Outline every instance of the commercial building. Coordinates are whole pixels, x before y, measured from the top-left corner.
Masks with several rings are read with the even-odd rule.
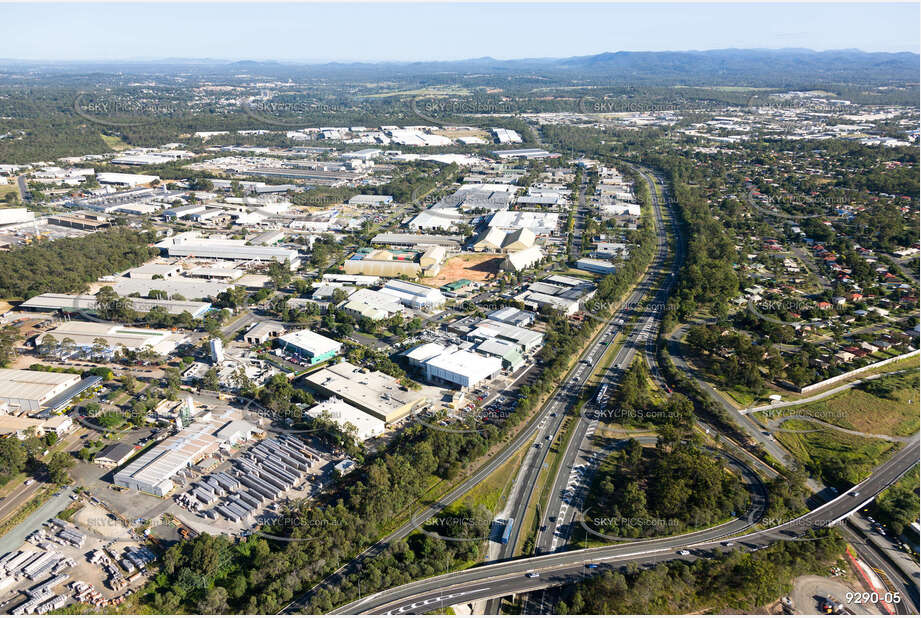
[[[536,265],[545,258],[541,247],[534,246],[529,248],[509,253],[503,261],[501,267],[504,270],[510,272],[520,272]]]
[[[49,401],[79,383],[81,379],[78,374],[50,372],[0,368],[0,403],[6,404],[10,407],[25,412],[38,411]]]
[[[465,278],[463,278],[440,286],[440,291],[445,295],[455,297],[460,295],[466,291],[474,290],[477,286],[474,282]]]
[[[401,303],[392,296],[381,292],[365,288],[355,290],[341,306],[342,310],[356,318],[366,318],[377,321],[387,319],[403,311]]]
[[[34,221],[35,216],[34,213],[26,208],[0,208],[0,226],[15,225]]]
[[[509,150],[500,150],[492,151],[492,154],[501,159],[517,158],[530,159],[540,159],[560,156],[541,149],[511,149]]]
[[[286,234],[283,230],[268,230],[247,241],[252,245],[273,246],[280,242],[285,238]]]
[[[487,317],[492,320],[520,327],[526,327],[534,322],[536,315],[532,312],[521,310],[514,307],[504,307],[504,308],[496,310],[488,314]]]
[[[347,431],[352,430],[356,440],[365,441],[383,434],[387,427],[384,421],[348,403],[337,397],[333,397],[320,403],[305,411],[305,414],[313,418],[324,419],[335,422],[342,430]]]
[[[169,299],[178,295],[186,299],[199,299],[214,298],[233,286],[229,283],[222,281],[204,281],[199,279],[180,277],[174,277],[169,279],[146,280],[142,279],[118,278],[111,284],[116,293],[120,296],[129,296],[133,294],[137,294],[144,297],[149,296],[152,290],[156,290],[165,293]]]
[[[483,381],[498,375],[502,369],[502,362],[499,358],[482,356],[466,350],[448,348],[440,354],[425,361],[424,368],[427,380],[447,383],[462,388],[473,388]]]
[[[0,436],[14,435],[20,439],[24,439],[33,434],[38,437],[53,433],[60,437],[72,428],[73,422],[69,416],[64,415],[47,418],[35,418],[24,416],[15,416],[0,414]]]
[[[341,352],[341,343],[307,329],[290,333],[277,338],[278,347],[296,354],[307,360],[311,365],[319,363],[334,357]]]
[[[476,351],[482,354],[500,359],[502,363],[503,368],[511,371],[515,371],[524,365],[525,361],[520,348],[517,344],[508,341],[497,339],[487,339],[475,347]]]
[[[279,337],[285,333],[285,327],[281,323],[273,321],[268,321],[264,322],[260,322],[251,327],[243,336],[244,341],[252,345],[260,345],[266,343],[268,340]]]
[[[534,247],[536,242],[536,234],[528,228],[521,228],[510,231],[496,227],[488,227],[482,236],[473,245],[474,251],[498,252],[509,253]]]
[[[408,227],[414,230],[418,229],[425,230],[452,230],[455,226],[466,222],[467,217],[460,212],[457,208],[430,208],[419,213],[408,223]]]
[[[354,206],[381,206],[393,203],[393,196],[387,195],[376,195],[358,194],[349,199],[348,204]]]
[[[115,443],[105,447],[98,452],[93,459],[94,463],[108,467],[117,467],[122,465],[127,462],[136,451],[133,445],[125,443]]]
[[[372,238],[371,243],[391,246],[395,247],[416,248],[434,246],[442,246],[451,251],[458,251],[464,239],[460,236],[424,234],[388,233],[381,233]]]
[[[46,221],[51,225],[77,229],[94,231],[108,227],[111,225],[107,218],[102,215],[79,215],[76,213],[73,215],[63,215],[49,216]]]
[[[576,261],[576,268],[590,272],[602,274],[613,274],[616,270],[615,266],[611,261],[592,258],[581,258]]]
[[[387,282],[380,292],[395,298],[404,305],[414,309],[432,310],[441,308],[445,305],[446,299],[442,293],[437,289],[422,285],[395,279]]]
[[[522,211],[500,210],[493,215],[488,224],[492,228],[498,228],[510,231],[526,228],[530,230],[537,236],[549,236],[555,233],[559,225],[559,213],[551,212],[538,212]]]
[[[168,494],[174,487],[172,477],[182,470],[189,467],[218,450],[222,441],[214,434],[226,423],[205,420],[194,423],[162,441],[139,456],[113,476],[116,485],[162,497]]]
[[[161,179],[157,176],[153,175],[132,174],[122,173],[103,172],[96,175],[97,181],[101,184],[111,184],[130,187],[135,187],[148,184]]]
[[[47,293],[32,298],[19,305],[19,309],[33,311],[59,311],[64,312],[97,313],[96,297],[92,295],[80,295]],[[148,313],[153,307],[160,307],[171,315],[179,315],[187,311],[195,318],[199,318],[205,315],[211,307],[211,303],[194,301],[176,301],[160,299],[130,298],[131,307],[136,312],[142,314]]]
[[[512,342],[519,346],[525,352],[530,353],[542,347],[544,336],[542,332],[488,319],[478,321],[475,328],[463,336],[469,341],[484,341],[488,339],[500,339]]]
[[[395,379],[387,374],[358,367],[347,362],[341,362],[310,374],[303,379],[312,390],[327,396],[335,396],[387,423],[391,423],[400,419],[423,406],[427,401],[425,397],[404,387]]]
[[[446,256],[446,249],[440,246],[429,247],[423,252],[401,249],[380,249],[368,248],[360,249],[344,262],[343,268],[347,274],[387,277],[397,277],[403,275],[414,277],[422,275],[433,276],[439,272],[440,266]]]
[[[514,297],[528,307],[535,310],[545,307],[560,311],[567,316],[575,314],[583,303],[591,299],[596,291],[595,285],[582,279],[561,275],[553,275],[542,280],[531,284],[527,290]]]

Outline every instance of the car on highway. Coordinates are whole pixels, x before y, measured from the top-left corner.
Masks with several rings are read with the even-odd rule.
[[[848,494],[854,497],[858,497],[860,496],[860,492],[858,491],[852,491]]]
[[[596,569],[599,568],[599,565],[595,563],[590,563],[586,565],[586,568],[592,569]]]
[[[525,575],[529,578],[535,578],[539,577],[539,574],[535,572],[529,572]]]
[[[677,552],[680,555],[685,556],[690,555],[690,551],[688,550],[681,550]]]

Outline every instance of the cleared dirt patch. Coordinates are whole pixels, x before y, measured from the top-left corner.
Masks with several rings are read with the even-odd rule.
[[[439,286],[462,279],[466,279],[477,282],[492,280],[500,271],[500,266],[505,256],[493,254],[461,254],[448,259],[442,266],[438,275],[423,279],[422,283],[433,286]]]

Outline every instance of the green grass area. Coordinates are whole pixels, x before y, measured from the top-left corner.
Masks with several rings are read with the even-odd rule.
[[[902,436],[912,435],[919,430],[918,402],[919,398],[919,372],[912,372],[882,377],[862,384],[822,400],[801,406],[780,409],[772,411],[778,416],[799,415],[809,416],[843,428],[876,434]]]
[[[117,136],[112,136],[103,134],[99,134],[104,143],[111,149],[117,151],[128,149],[132,146],[127,143]]]
[[[17,185],[14,180],[10,184],[0,185],[0,200],[2,200],[9,194],[14,194],[19,197]]]
[[[482,506],[494,515],[500,510],[500,506],[504,501],[512,484],[514,483],[520,463],[531,444],[530,440],[506,462],[452,505],[466,505],[471,507]]]
[[[891,373],[908,369],[917,369],[921,368],[921,356],[916,355],[879,367],[872,367],[866,368],[850,377],[846,380],[832,384],[824,388],[806,393],[799,393],[785,394],[784,396],[787,401],[793,401],[813,396],[840,386],[847,383],[873,375],[878,375],[886,373]]]
[[[718,389],[734,401],[740,408],[746,408],[753,405],[759,397],[746,387],[742,385],[737,385],[730,388]]]
[[[844,490],[866,478],[875,466],[883,462],[895,448],[895,444],[886,440],[867,438],[845,434],[804,420],[792,419],[783,422],[780,428],[792,431],[777,431],[773,435],[784,446],[813,474],[819,477],[827,484]],[[808,433],[791,433],[793,431],[808,431]]]

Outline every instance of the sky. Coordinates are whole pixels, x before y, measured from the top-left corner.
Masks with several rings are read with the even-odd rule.
[[[112,60],[190,58],[324,62],[329,61],[393,61],[452,60],[490,56],[501,59],[580,56],[606,52],[759,48],[860,49],[866,51],[919,51],[921,8],[918,3],[884,4],[830,3],[808,4],[513,4],[256,4],[215,2],[199,4],[1,4],[3,20],[7,25],[0,40],[0,58],[31,60]]]

